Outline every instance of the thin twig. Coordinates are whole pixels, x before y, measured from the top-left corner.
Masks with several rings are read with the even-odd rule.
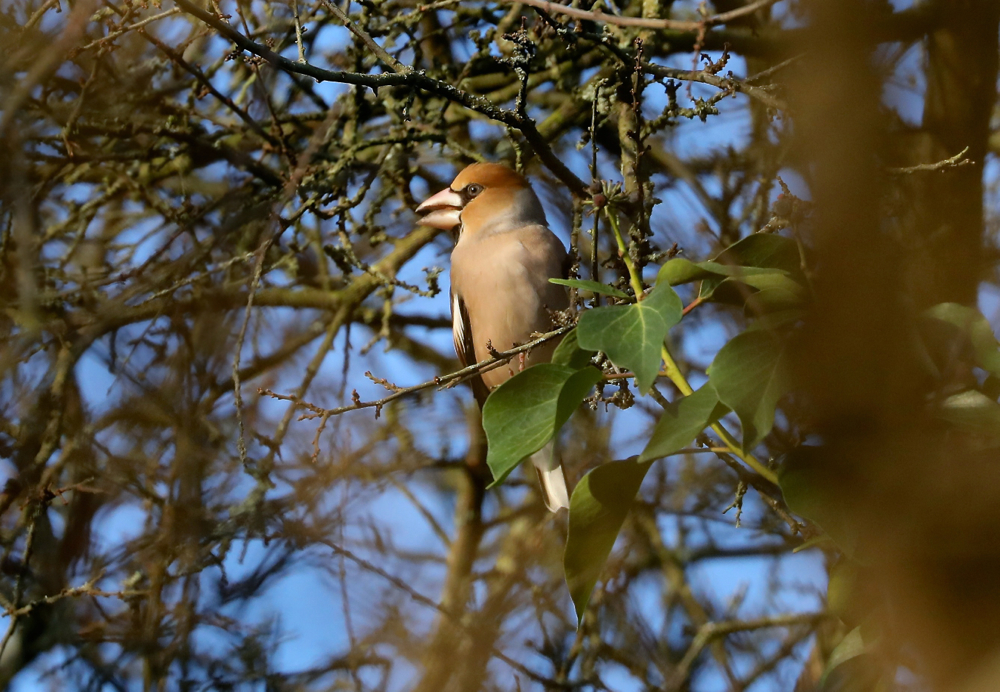
[[[328,10],[336,17],[376,55],[382,62],[396,73],[401,74],[409,74],[413,72],[413,68],[398,61],[392,56],[369,35],[359,27],[334,3],[327,0],[321,0]]]
[[[119,37],[127,33],[141,28],[156,21],[172,16],[181,12],[180,8],[172,8],[161,13],[148,17],[133,24],[126,26],[121,29],[114,31],[103,37],[95,40],[83,46],[80,50],[83,51],[102,45]],[[114,11],[119,12],[116,7],[109,5]]]
[[[60,66],[68,53],[73,49],[84,34],[96,4],[96,0],[86,0],[75,4],[67,19],[65,27],[61,35],[37,56],[26,76],[9,89],[0,109],[0,139],[7,137],[8,132],[21,108],[30,97],[34,88],[48,79]]]
[[[545,0],[499,0],[507,4],[521,4],[531,6],[555,14],[562,14],[578,19],[600,22],[621,26],[681,31],[686,32],[696,32],[708,27],[725,24],[749,15],[774,4],[779,0],[761,0],[741,8],[711,16],[696,21],[617,16],[606,13],[599,9],[592,11],[584,10]]]
[[[328,541],[319,540],[334,552],[345,557],[364,569],[383,578],[408,595],[416,602],[433,609],[447,618],[456,626],[470,633],[475,629],[461,621],[453,612],[413,589],[410,585],[347,549]],[[491,645],[491,655],[535,681],[559,689],[573,689],[575,685],[557,682],[538,673],[511,658],[495,647]]]
[[[709,622],[702,626],[673,673],[673,684],[666,685],[664,689],[677,689],[687,678],[689,670],[706,646],[718,638],[741,632],[780,627],[793,627],[805,625],[813,625],[825,618],[829,617],[827,613],[817,612],[769,617],[752,620],[739,620],[715,622]]]
[[[327,418],[351,411],[375,407],[377,417],[385,405],[391,401],[435,387],[442,389],[450,388],[477,374],[495,369],[509,362],[513,357],[554,339],[568,332],[572,327],[562,327],[542,335],[536,339],[507,351],[497,352],[495,356],[459,370],[410,387],[399,388],[393,393],[381,399],[369,401],[361,401],[355,393],[355,400],[352,404],[331,409],[326,409],[304,401],[297,397],[275,393],[268,389],[260,388],[257,393],[280,400],[293,402],[296,406],[308,409],[311,413],[303,414],[299,420],[309,420],[317,418]]]
[[[667,67],[646,61],[642,61],[642,69],[656,77],[683,81],[704,83],[721,89],[744,94],[759,101],[770,108],[783,111],[788,109],[787,104],[782,100],[775,97],[763,88],[749,84],[747,80],[741,80],[731,76],[720,76],[704,70],[685,70]]]
[[[895,175],[901,175],[910,174],[918,172],[928,172],[943,171],[970,165],[974,163],[971,159],[964,158],[969,150],[967,145],[962,151],[953,156],[936,163],[928,164],[920,164],[908,167],[894,168],[889,168],[889,173]]]
[[[434,79],[418,71],[413,71],[370,74],[329,70],[306,63],[300,63],[284,57],[269,48],[255,42],[218,17],[199,7],[189,0],[175,0],[179,6],[213,28],[240,48],[260,57],[285,72],[304,75],[319,81],[329,81],[369,87],[375,90],[382,87],[403,86],[423,90],[456,103],[496,121],[518,129],[544,165],[565,184],[571,193],[578,197],[587,197],[587,185],[570,170],[562,159],[554,153],[531,119],[520,115],[514,111],[498,107],[487,99],[464,91],[446,82]]]

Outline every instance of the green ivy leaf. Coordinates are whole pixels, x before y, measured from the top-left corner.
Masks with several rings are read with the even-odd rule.
[[[842,558],[830,568],[827,592],[827,609],[849,627],[861,626],[868,632],[877,631],[879,621],[885,618],[885,600],[872,573],[870,568],[854,560]]]
[[[768,311],[752,321],[747,327],[745,331],[754,331],[758,330],[769,331],[776,331],[788,328],[803,319],[806,315],[807,311],[795,308],[793,309],[779,309],[775,311]]]
[[[539,364],[520,372],[491,393],[483,407],[483,425],[488,441],[487,463],[495,480],[491,486],[501,483],[522,460],[539,450],[554,437],[602,375],[596,367],[577,369],[563,365]]]
[[[658,284],[665,283],[674,286],[700,280],[712,275],[712,271],[706,267],[700,266],[709,263],[696,263],[684,258],[674,258],[667,261],[658,272],[656,282]]]
[[[720,401],[734,411],[740,419],[743,429],[743,450],[748,453],[768,434],[773,426],[775,407],[779,399],[787,390],[787,378],[783,361],[783,342],[770,332],[757,330],[742,333],[735,337],[719,351],[708,371],[711,383],[718,395]]]
[[[969,390],[948,397],[940,406],[939,413],[942,418],[969,432],[982,435],[995,441],[1000,439],[1000,404],[976,390]]]
[[[854,657],[864,654],[867,650],[862,636],[860,627],[856,627],[845,635],[841,641],[834,649],[831,653],[828,660],[828,664],[823,676],[825,678],[829,673],[833,669]]]
[[[820,527],[836,544],[846,554],[857,557],[860,532],[851,520],[849,512],[845,509],[846,503],[832,493],[830,489],[838,487],[835,480],[828,475],[834,472],[827,463],[822,449],[810,446],[801,446],[784,457],[778,474],[779,484],[785,502],[793,512],[808,519]]]
[[[658,273],[657,278],[657,283],[665,282],[673,286],[706,279],[712,277],[735,277],[739,278],[776,272],[775,270],[764,268],[726,265],[713,261],[705,261],[696,263],[683,258],[674,258],[665,263]]]
[[[860,626],[847,633],[831,653],[819,684],[820,692],[872,692],[876,690],[884,689],[879,678],[879,671],[866,664],[864,658],[874,650],[875,642],[866,642]]]
[[[564,558],[564,567],[567,583],[579,621],[582,617],[596,583],[651,462],[640,463],[634,458],[604,464],[592,470],[576,485],[570,501],[569,526]]]
[[[973,348],[978,365],[989,372],[1000,376],[1000,346],[988,321],[977,309],[954,303],[942,303],[925,311],[925,316],[948,323],[958,328],[969,340]]]
[[[715,262],[726,265],[737,265],[743,267],[753,267],[777,269],[783,270],[795,276],[801,273],[801,259],[798,246],[794,240],[775,234],[752,234],[731,245],[715,258]]]
[[[782,270],[761,269],[759,274],[740,276],[725,280],[729,282],[739,281],[754,288],[761,292],[780,291],[790,295],[800,304],[804,303],[808,296],[806,289],[786,272]]]
[[[1000,399],[1000,377],[991,373],[984,382],[981,389],[984,394],[995,401]]]
[[[625,292],[611,286],[596,281],[588,280],[550,278],[549,281],[551,283],[579,289],[624,299],[630,298]]]
[[[736,305],[742,305],[751,300],[760,293],[773,293],[780,292],[789,303],[789,307],[803,305],[807,302],[808,294],[804,287],[783,270],[771,269],[758,269],[757,273],[703,281],[698,296],[703,300],[711,300],[715,302]]]
[[[714,260],[717,264],[740,267],[746,272],[751,268],[769,269],[784,273],[794,284],[805,284],[801,271],[801,259],[797,244],[791,239],[772,234],[755,234],[742,239],[725,250]],[[704,299],[711,298],[724,279],[720,277],[710,277],[703,281],[699,295]],[[748,285],[755,275],[763,275],[767,272],[747,273],[740,281]],[[757,288],[764,288],[758,284]]]
[[[638,387],[641,393],[647,392],[657,377],[661,361],[661,348],[669,329],[680,321],[683,307],[678,296],[668,284],[656,286],[645,299],[636,304],[596,308],[586,312],[581,316],[577,329],[580,348],[603,351],[618,366],[635,372]]]
[[[804,289],[794,284],[798,288],[790,290],[786,288],[771,288],[760,290],[747,297],[743,304],[745,314],[759,316],[775,313],[787,313],[793,310],[800,309],[807,303],[807,295]]]
[[[795,554],[828,544],[835,546],[836,544],[830,536],[823,534],[812,537],[793,549],[791,553]]]
[[[564,365],[575,369],[579,369],[588,365],[595,352],[579,348],[577,329],[574,329],[566,333],[552,355],[551,362],[558,365]]]
[[[728,409],[719,402],[717,394],[712,386],[706,384],[692,394],[672,403],[663,412],[654,429],[650,439],[639,458],[640,463],[669,455],[686,446],[702,431],[727,413]]]

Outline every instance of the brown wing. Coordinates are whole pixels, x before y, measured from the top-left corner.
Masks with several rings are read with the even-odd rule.
[[[459,360],[463,367],[474,364],[478,362],[475,353],[471,322],[464,301],[452,291],[451,299],[454,347]],[[489,394],[489,390],[478,373],[468,380],[473,390],[474,395],[481,408]]]

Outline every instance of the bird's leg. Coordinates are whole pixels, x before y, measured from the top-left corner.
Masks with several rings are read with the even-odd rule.
[[[518,369],[519,373],[525,369],[526,363],[527,352],[522,352],[518,354],[518,361],[519,365]]]

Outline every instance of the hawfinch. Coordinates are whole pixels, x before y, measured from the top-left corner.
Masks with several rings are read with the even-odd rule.
[[[417,213],[426,214],[420,223],[449,231],[458,226],[459,236],[451,257],[451,299],[454,345],[463,366],[491,358],[487,343],[502,351],[530,340],[531,333],[550,331],[552,323],[549,311],[565,309],[569,303],[565,289],[547,280],[566,276],[568,255],[559,239],[549,230],[540,201],[525,177],[502,165],[480,163],[467,166],[448,187],[417,206]],[[569,495],[560,462],[551,443],[531,457],[541,483],[546,506],[553,512],[569,505]],[[513,366],[503,366],[481,373],[471,381],[480,408],[491,391],[514,375]],[[557,344],[550,342],[531,350],[523,360],[524,366],[549,361]]]

